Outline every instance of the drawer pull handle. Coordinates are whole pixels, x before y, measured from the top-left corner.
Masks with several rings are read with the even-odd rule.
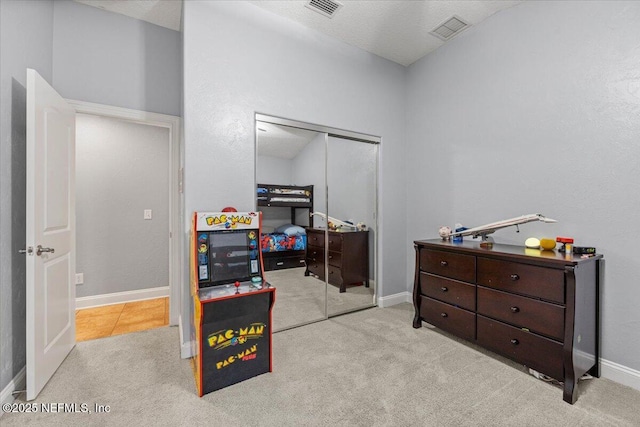
[[[448,265],[448,262],[446,261],[440,261],[440,265],[443,266],[443,267]]]
[[[277,262],[276,265],[279,266],[284,265],[284,262]]]
[[[516,281],[520,278],[518,274],[511,274],[510,277],[512,281]]]
[[[520,311],[519,307],[515,306],[513,306],[510,308],[513,313],[518,313]]]
[[[447,313],[443,313],[445,312],[441,313],[441,317],[445,318],[448,317]]]
[[[519,343],[519,340],[515,339],[512,339],[510,340],[511,344],[516,345],[520,344]]]
[[[448,288],[446,287],[441,287],[441,291],[443,292],[447,292],[448,290]]]

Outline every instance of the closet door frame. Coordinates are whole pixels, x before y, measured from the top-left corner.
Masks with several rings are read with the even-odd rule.
[[[291,127],[314,131],[327,134],[335,137],[376,144],[380,144],[382,140],[382,137],[361,133],[320,125],[272,116],[259,113],[255,113],[255,121],[259,121]]]

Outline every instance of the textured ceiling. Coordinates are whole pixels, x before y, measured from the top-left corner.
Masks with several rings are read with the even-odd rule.
[[[307,1],[301,0],[254,0],[250,2],[271,12],[298,22],[303,25],[390,60],[406,66],[411,64],[445,43],[429,32],[452,16],[457,15],[472,26],[501,10],[512,6],[523,1],[493,0],[474,1],[470,0],[413,0],[409,1],[397,0],[339,0],[343,5],[332,18],[328,18],[306,7]],[[132,17],[175,30],[180,30],[182,0],[76,0],[74,1]]]
[[[73,0],[77,2],[112,12],[117,13],[148,22],[180,32],[182,7],[182,0]]]
[[[428,33],[452,16],[457,15],[473,26],[499,11],[517,4],[522,1],[466,1],[438,0],[414,1],[383,1],[339,0],[343,5],[332,18],[328,18],[304,6],[305,1],[250,1],[262,8],[293,20],[357,47],[406,66],[414,62],[440,46],[445,42]]]

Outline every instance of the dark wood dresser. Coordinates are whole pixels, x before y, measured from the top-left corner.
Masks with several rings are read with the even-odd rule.
[[[328,231],[328,245],[325,245],[325,229],[307,228],[307,244],[305,277],[311,274],[318,276],[321,280],[325,280],[325,246],[328,246],[327,265],[328,283],[339,286],[341,293],[346,291],[346,285],[364,283],[368,288],[369,284],[369,263],[368,245],[369,231],[342,232]]]
[[[586,373],[599,378],[599,287],[601,255],[597,254],[588,258],[551,251],[544,251],[511,245],[495,244],[489,249],[480,248],[480,241],[464,241],[460,243],[438,240],[415,241],[416,263],[413,297],[415,309],[413,328],[420,328],[424,321],[499,354],[564,383],[563,399],[572,405],[577,398],[576,386],[579,378]]]

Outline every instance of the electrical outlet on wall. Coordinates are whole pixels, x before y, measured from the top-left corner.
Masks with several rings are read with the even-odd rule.
[[[75,283],[76,285],[80,285],[84,283],[84,278],[83,273],[76,273],[75,278]]]
[[[144,212],[144,219],[147,220],[151,220],[152,218],[152,210],[150,209],[145,209]]]

